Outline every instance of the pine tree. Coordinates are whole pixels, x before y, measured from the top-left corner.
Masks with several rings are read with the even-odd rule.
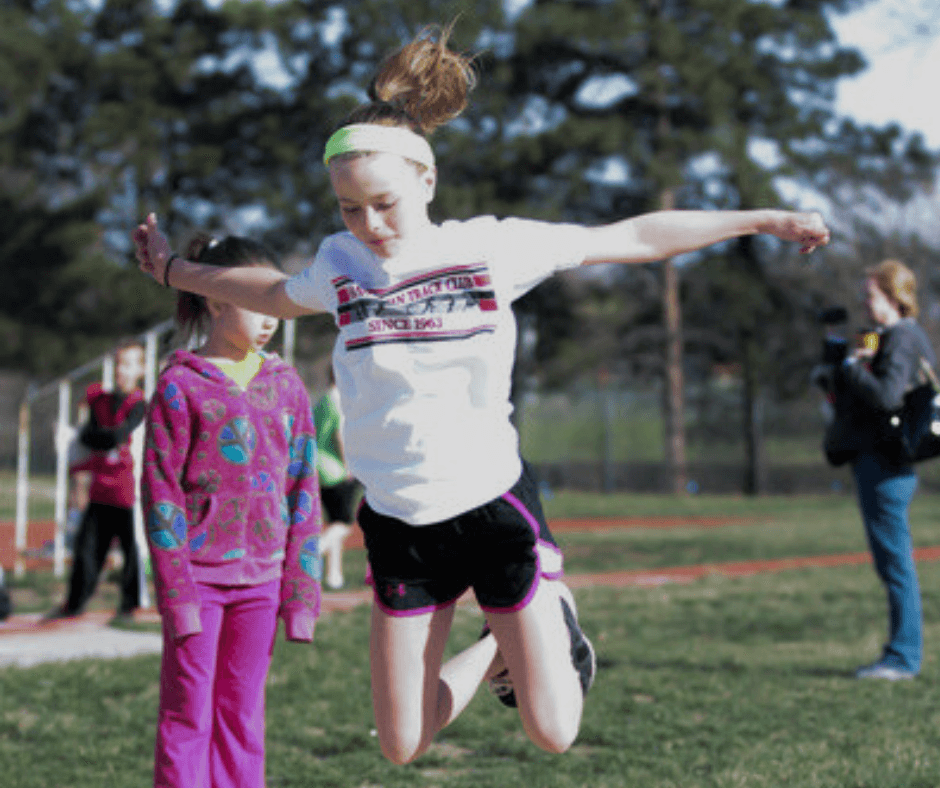
[[[783,175],[805,188],[840,189],[878,171],[888,186],[912,161],[893,148],[860,160],[870,164],[869,171],[838,169],[880,134],[838,121],[833,104],[836,81],[865,67],[859,53],[839,46],[827,16],[852,5],[838,0],[791,0],[781,3],[735,0],[537,0],[524,11],[515,25],[512,50],[492,68],[505,87],[499,170],[495,200],[529,201],[538,211],[600,223],[654,208],[749,208],[784,204],[777,188]],[[684,488],[682,390],[682,329],[677,306],[682,268],[668,262],[660,267],[661,305],[655,318],[664,352],[659,374],[665,381],[666,446],[676,492]],[[749,380],[760,380],[773,361],[753,352],[760,337],[748,329],[762,312],[754,306],[781,289],[770,285],[764,264],[778,248],[749,240],[722,248],[737,263],[730,276],[745,278],[754,285],[746,306],[742,306],[737,359],[749,359]],[[631,269],[611,273],[611,281],[625,302],[646,275]],[[614,334],[627,337],[636,330],[648,341],[651,325],[613,325]],[[749,487],[759,488],[759,446],[753,445]],[[914,141],[913,158],[924,152]],[[643,308],[639,312],[648,320],[655,315]],[[753,440],[755,424],[750,418],[748,429]]]

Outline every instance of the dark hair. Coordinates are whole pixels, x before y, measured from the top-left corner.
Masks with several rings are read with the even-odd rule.
[[[116,357],[120,353],[128,349],[137,349],[144,351],[144,343],[139,337],[122,337],[116,344],[113,353]]]
[[[453,52],[447,45],[453,24],[445,28],[427,27],[405,46],[386,57],[372,81],[369,90],[370,103],[360,106],[348,116],[344,124],[363,123],[405,127],[420,135],[430,134],[437,127],[457,117],[467,105],[469,93],[475,85],[476,77],[472,67],[473,57]]]
[[[217,239],[207,234],[201,233],[192,240],[187,247],[185,259],[204,264],[229,268],[252,266],[278,267],[279,263],[276,253],[264,244],[244,237],[233,236]],[[206,297],[194,293],[181,291],[177,295],[176,322],[188,336],[205,331],[209,324],[209,312]]]

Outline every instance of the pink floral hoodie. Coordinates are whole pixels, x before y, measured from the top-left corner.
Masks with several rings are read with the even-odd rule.
[[[170,356],[149,406],[141,488],[144,517],[155,580],[158,608],[174,638],[201,631],[199,585],[246,586],[281,579],[280,617],[284,618],[288,640],[310,641],[320,609],[322,565],[319,549],[321,522],[316,463],[316,440],[308,394],[295,370],[275,355],[269,355],[245,391],[213,364],[188,351],[178,351]]]

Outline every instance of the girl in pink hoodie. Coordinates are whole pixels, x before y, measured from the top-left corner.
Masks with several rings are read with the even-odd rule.
[[[199,331],[207,340],[198,350],[173,352],[160,376],[149,408],[142,483],[142,501],[164,635],[154,785],[193,788],[224,788],[264,786],[264,690],[279,618],[284,619],[287,640],[311,642],[320,605],[322,568],[319,550],[321,523],[315,459],[315,433],[307,391],[295,370],[276,356],[259,352],[278,327],[276,318],[181,291],[176,315],[182,327]],[[248,239],[230,237],[220,241],[198,240],[187,256],[205,263],[226,267],[274,265],[271,251]]]

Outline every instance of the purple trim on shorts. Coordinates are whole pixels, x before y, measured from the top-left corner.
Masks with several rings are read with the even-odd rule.
[[[516,612],[525,608],[531,601],[538,587],[541,575],[536,575],[528,594],[524,599],[517,604],[509,607],[492,607],[480,605],[480,608],[485,612],[498,613],[496,614]]]
[[[459,597],[446,602],[408,610],[396,610],[385,605],[379,595],[373,584],[373,593],[374,601],[381,611],[390,617],[401,618],[411,617],[419,615],[431,613],[451,607],[457,603]]]
[[[537,540],[540,534],[540,525],[538,521],[517,497],[510,492],[507,492],[501,496],[516,509],[525,519],[532,529]]]
[[[508,607],[485,607],[481,605],[481,609],[486,612],[501,613],[515,612],[524,609],[532,600],[537,590],[541,577],[545,576],[552,580],[555,578],[548,575],[543,575],[541,561],[537,548],[535,554],[537,568],[534,580],[527,594],[520,602]],[[506,492],[501,497],[516,509],[523,517],[532,529],[536,537],[536,544],[543,541],[539,538],[541,528],[537,519],[517,497],[510,492]]]
[[[561,549],[557,546],[540,538],[541,527],[538,521],[519,499],[510,492],[506,492],[502,497],[521,513],[524,518],[533,530],[537,538],[537,544],[558,554],[560,558],[563,558]],[[553,580],[563,577],[563,568],[553,572],[542,571],[541,562],[539,559],[539,568],[538,574]],[[537,560],[540,557],[537,549],[536,554]]]

